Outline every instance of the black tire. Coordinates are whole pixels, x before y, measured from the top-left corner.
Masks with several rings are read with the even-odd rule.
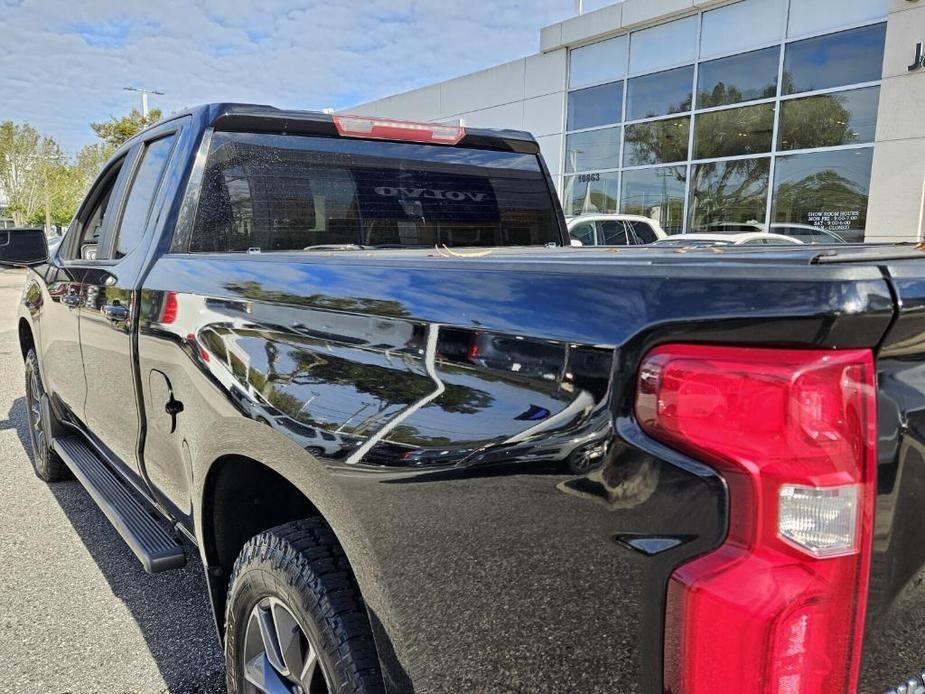
[[[244,675],[244,654],[247,625],[253,611],[268,598],[281,601],[296,619],[309,641],[314,644],[330,691],[346,694],[380,694],[384,689],[377,655],[364,603],[344,553],[330,529],[319,519],[307,519],[279,526],[257,535],[246,544],[237,558],[230,580],[225,616],[225,657],[228,694],[239,694],[248,691]]]
[[[34,349],[30,349],[26,357],[25,368],[25,382],[27,413],[27,420],[32,451],[32,461],[34,472],[39,479],[50,483],[72,479],[73,475],[66,465],[51,447],[51,442],[55,428],[54,423],[48,420],[47,408],[41,407],[45,392],[38,364],[37,356]]]

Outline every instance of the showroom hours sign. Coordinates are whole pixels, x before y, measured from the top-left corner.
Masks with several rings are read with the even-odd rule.
[[[857,210],[842,210],[840,211],[812,211],[807,213],[807,220],[809,224],[815,227],[837,232],[851,230],[860,218],[861,212]]]

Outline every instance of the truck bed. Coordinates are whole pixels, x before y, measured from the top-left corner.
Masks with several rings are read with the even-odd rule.
[[[347,541],[364,587],[402,664],[415,667],[415,685],[427,689],[467,689],[502,680],[540,691],[582,681],[588,690],[660,691],[666,580],[675,566],[721,543],[726,523],[724,487],[717,475],[646,439],[629,417],[635,368],[642,354],[663,342],[834,349],[867,348],[882,352],[878,365],[882,399],[906,398],[899,408],[881,412],[881,435],[909,443],[881,449],[883,481],[870,599],[868,644],[862,691],[879,692],[925,663],[925,655],[882,647],[900,628],[889,610],[925,563],[917,506],[905,507],[896,500],[919,498],[917,478],[896,471],[920,466],[908,457],[925,438],[908,428],[897,434],[897,413],[925,408],[925,346],[911,339],[896,302],[894,273],[921,274],[916,247],[821,248],[681,251],[652,249],[426,249],[164,256],[153,267],[142,292],[142,304],[156,308],[172,293],[179,310],[168,324],[154,311],[141,322],[139,348],[142,373],[157,369],[199,395],[192,399],[205,428],[235,450],[275,443],[263,421],[324,459],[331,476],[332,522],[365,527]],[[580,447],[614,437],[602,478],[572,474],[564,462]],[[570,651],[556,665],[563,678],[558,684],[529,674],[548,673],[548,651],[529,651],[552,622]],[[671,551],[647,555],[635,539],[689,537]],[[375,396],[373,409],[347,406],[348,386]],[[361,558],[371,552],[406,557],[397,563],[385,559],[367,576]],[[451,569],[436,574],[425,557],[442,555],[452,546]],[[454,665],[462,652],[484,654],[463,677]],[[243,393],[262,382],[273,383],[271,404]],[[418,659],[419,648],[437,641],[444,655]],[[434,376],[450,390],[429,401]],[[234,363],[248,364],[255,377],[235,375]],[[502,592],[507,606],[499,616],[492,595]],[[228,402],[236,399],[246,418],[233,417]],[[148,469],[153,480],[166,479],[153,460]],[[403,415],[410,394],[425,398]],[[150,433],[147,445],[158,451],[159,433]],[[601,665],[603,642],[613,664]],[[338,373],[351,373],[352,384],[340,383]],[[550,423],[534,430],[530,416]],[[380,381],[397,387],[383,392]]]

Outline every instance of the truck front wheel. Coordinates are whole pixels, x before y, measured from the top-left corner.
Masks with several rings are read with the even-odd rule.
[[[48,419],[50,415],[47,408],[42,406],[45,394],[35,350],[31,348],[26,356],[25,369],[25,384],[29,433],[32,450],[32,461],[35,474],[45,482],[55,482],[73,478],[70,471],[51,446],[53,426]]]
[[[330,529],[319,519],[307,519],[276,527],[253,538],[244,547],[238,557],[231,577],[226,612],[225,656],[228,690],[230,694],[252,694],[265,692],[379,694],[383,689],[378,660],[363,600],[343,552]]]

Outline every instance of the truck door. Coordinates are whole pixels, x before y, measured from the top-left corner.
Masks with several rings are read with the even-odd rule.
[[[41,336],[43,380],[46,388],[58,408],[77,421],[84,421],[84,407],[86,396],[86,383],[79,342],[79,315],[82,298],[82,288],[86,274],[94,270],[96,253],[100,240],[111,225],[114,211],[124,183],[126,156],[111,162],[100,175],[82,204],[57,253],[50,261],[51,273],[48,278],[49,298],[42,317]]]
[[[155,199],[177,138],[176,129],[162,128],[153,132],[151,138],[135,146],[128,157],[126,184],[111,225],[100,241],[93,267],[84,273],[82,290],[83,294],[80,321],[80,341],[87,386],[85,418],[90,434],[117,462],[121,462],[130,470],[141,474],[136,452],[140,433],[140,415],[135,386],[132,341],[138,308],[136,287],[145,265],[146,248],[150,245],[149,222]]]

